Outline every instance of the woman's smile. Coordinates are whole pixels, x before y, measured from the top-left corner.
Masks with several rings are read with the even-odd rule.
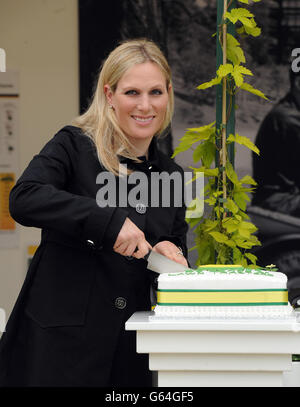
[[[149,116],[145,117],[141,116],[132,116],[133,119],[141,125],[146,125],[152,123],[152,122],[155,117],[156,116]]]

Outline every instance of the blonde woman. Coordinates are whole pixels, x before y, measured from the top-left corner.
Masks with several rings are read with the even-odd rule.
[[[150,289],[157,274],[148,270],[144,257],[151,249],[187,266],[185,204],[175,205],[174,199],[164,206],[161,201],[162,187],[154,189],[152,180],[161,173],[183,175],[182,169],[157,149],[156,139],[169,127],[173,111],[173,94],[170,67],[157,45],[146,39],[125,41],[112,51],[102,66],[93,99],[87,111],[59,131],[32,160],[10,193],[10,211],[14,219],[22,225],[41,228],[42,232],[41,242],[31,263],[25,281],[0,342],[0,384],[6,386],[151,386],[152,380],[146,355],[136,353],[135,333],[124,329],[126,320],[137,310],[151,310]],[[140,185],[129,184],[130,176],[140,180]],[[174,198],[175,188],[170,188],[170,198]]]

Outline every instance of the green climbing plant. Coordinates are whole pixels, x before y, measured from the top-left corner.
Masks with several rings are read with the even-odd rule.
[[[193,161],[199,166],[192,166],[195,180],[199,172],[203,172],[206,181],[204,189],[204,201],[210,209],[209,217],[196,216],[185,218],[195,232],[195,245],[191,250],[198,250],[197,266],[207,264],[240,264],[244,266],[252,265],[256,266],[257,258],[251,251],[253,247],[261,244],[255,234],[257,229],[246,214],[247,201],[249,201],[248,193],[252,192],[257,184],[252,177],[247,175],[239,179],[229,158],[228,149],[232,143],[237,143],[259,155],[259,151],[249,138],[238,134],[232,134],[226,135],[226,127],[231,110],[236,108],[233,102],[233,98],[239,91],[247,91],[262,98],[267,99],[264,93],[245,81],[246,77],[254,74],[245,66],[246,60],[241,44],[236,37],[227,32],[227,27],[230,23],[234,24],[237,35],[258,37],[262,31],[257,25],[254,14],[248,9],[249,0],[238,0],[244,6],[230,9],[231,1],[222,0],[224,4],[222,20],[217,33],[217,37],[221,44],[223,56],[223,62],[216,71],[216,76],[208,82],[203,83],[196,88],[202,91],[216,85],[222,86],[222,122],[218,128],[215,122],[200,127],[187,129],[178,146],[174,152],[173,157],[180,153],[189,149],[193,149]],[[187,210],[191,211],[195,202],[193,200]],[[261,0],[252,0],[256,3]]]

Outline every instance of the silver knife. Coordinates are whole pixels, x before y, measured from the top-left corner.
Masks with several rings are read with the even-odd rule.
[[[151,250],[149,250],[149,252],[144,257],[144,258],[148,263],[147,267],[150,271],[151,270],[160,274],[165,273],[172,273],[183,272],[188,269],[189,269],[189,266],[185,266],[181,264],[171,260],[165,256]]]

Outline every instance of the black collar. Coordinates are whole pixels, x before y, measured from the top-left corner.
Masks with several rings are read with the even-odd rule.
[[[148,167],[151,166],[153,170],[162,170],[163,168],[163,161],[160,154],[159,150],[158,150],[156,137],[153,137],[149,146],[148,155],[148,160],[147,160],[145,155],[141,156],[137,158],[144,162],[140,163],[134,162],[134,161],[128,158],[122,156],[118,156],[119,158],[120,163],[125,164],[132,168],[141,169],[144,167],[150,168]]]

